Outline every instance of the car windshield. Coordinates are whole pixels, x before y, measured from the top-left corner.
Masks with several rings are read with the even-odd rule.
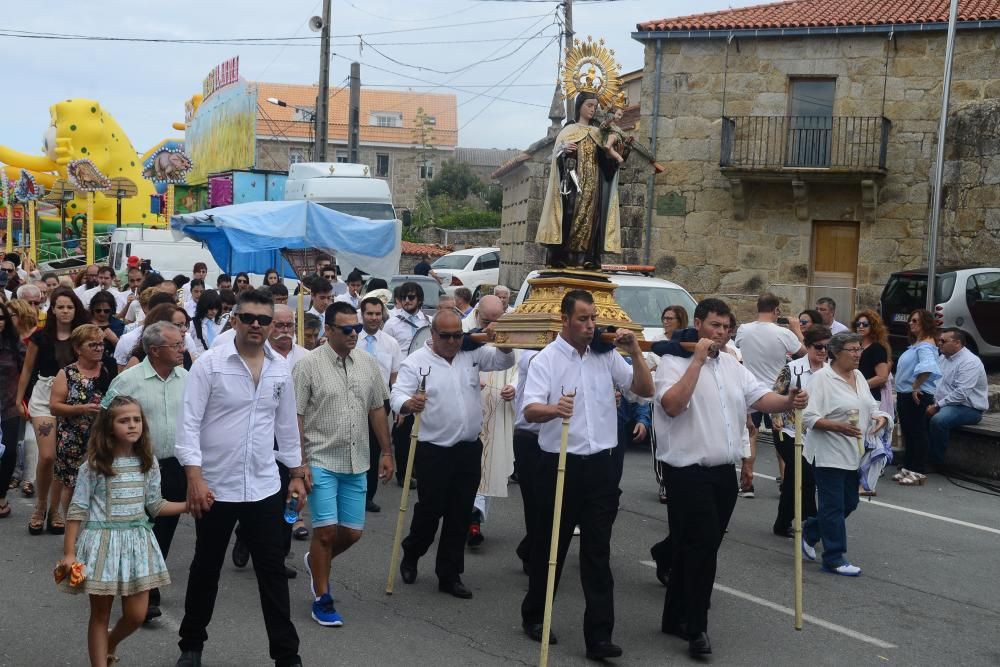
[[[927,275],[896,274],[890,277],[882,298],[884,315],[899,312],[908,313],[926,306]],[[938,275],[936,283],[935,303],[944,303],[950,299],[955,286],[956,274],[952,272]]]
[[[432,279],[426,280],[416,280],[411,276],[405,278],[397,277],[390,279],[388,286],[389,291],[394,291],[396,287],[404,282],[416,282],[421,286],[424,296],[423,307],[433,309],[437,307],[439,296],[439,286],[436,280]]]
[[[395,215],[392,205],[385,203],[363,202],[317,202],[325,207],[351,216],[367,218],[373,220],[390,220],[395,219]]]
[[[661,314],[664,308],[670,305],[679,305],[684,307],[688,314],[689,320],[693,318],[695,303],[687,293],[680,289],[676,288],[634,285],[636,286],[620,286],[615,291],[615,297],[619,304],[626,312],[632,321],[645,327],[661,327]]]
[[[432,267],[436,269],[450,269],[457,270],[464,269],[468,264],[472,256],[461,254],[457,255],[453,254],[449,254],[441,257],[432,263]]]

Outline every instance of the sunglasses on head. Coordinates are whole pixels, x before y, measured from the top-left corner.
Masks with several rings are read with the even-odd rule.
[[[331,328],[339,329],[342,334],[349,337],[352,333],[357,334],[361,332],[363,328],[363,325],[359,323],[359,324],[340,326],[333,327]]]
[[[262,326],[267,326],[271,324],[274,318],[270,315],[245,313],[238,313],[237,316],[240,321],[247,325],[251,325],[256,321]]]
[[[818,344],[812,344],[812,346],[815,350],[820,351],[825,351],[827,350],[827,346],[826,344],[822,344],[816,343]]]
[[[443,340],[460,340],[465,336],[464,332],[435,332],[438,337]]]

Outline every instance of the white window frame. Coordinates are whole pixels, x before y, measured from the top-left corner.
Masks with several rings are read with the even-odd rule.
[[[387,111],[375,111],[370,113],[369,125],[380,127],[403,127],[403,115],[401,112]]]
[[[305,149],[301,147],[288,147],[288,161],[289,165],[305,162],[307,161],[306,156]]]

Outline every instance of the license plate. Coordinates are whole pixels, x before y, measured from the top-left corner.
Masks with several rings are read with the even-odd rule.
[[[894,315],[893,320],[895,322],[906,323],[909,318],[909,314],[903,313],[898,313]]]

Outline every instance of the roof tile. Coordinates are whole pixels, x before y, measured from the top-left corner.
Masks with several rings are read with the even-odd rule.
[[[637,24],[637,31],[739,30],[754,29],[879,25],[926,23],[946,23],[949,18],[950,0],[788,0],[790,1],[644,22]],[[1000,0],[962,0],[958,10],[958,21],[1000,20]]]

